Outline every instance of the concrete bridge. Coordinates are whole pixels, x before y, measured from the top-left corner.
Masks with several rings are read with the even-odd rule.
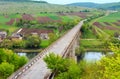
[[[49,77],[51,73],[49,69],[47,68],[46,64],[43,59],[45,56],[52,52],[59,55],[63,57],[74,57],[75,55],[75,49],[78,45],[79,38],[80,32],[81,27],[83,23],[83,21],[82,21],[72,29],[69,31],[63,36],[47,48],[44,50],[39,54],[35,57],[28,63],[17,71],[11,75],[8,79],[48,79],[48,77]]]

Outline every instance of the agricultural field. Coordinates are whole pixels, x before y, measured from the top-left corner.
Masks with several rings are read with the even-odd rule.
[[[20,20],[21,19],[27,22],[26,25],[30,26],[29,27],[36,28],[42,28],[44,26],[49,26],[47,25],[53,26],[61,26],[62,21],[64,23],[69,22],[73,22],[73,20],[80,21],[82,19],[95,15],[100,14],[100,13],[97,9],[93,9],[81,7],[72,6],[60,5],[53,4],[47,3],[30,2],[10,2],[0,1],[0,29],[4,29],[9,31],[9,34],[13,33],[16,30],[22,27],[17,27],[17,24]],[[29,22],[30,22],[31,25],[29,25],[28,21]],[[88,11],[89,12],[84,12],[84,11]],[[58,24],[59,22],[59,25]]]
[[[96,29],[94,30],[100,29],[106,33],[112,36],[114,36],[115,33],[120,33],[120,17],[119,19],[120,15],[120,12],[115,12],[117,13],[112,13],[108,15],[103,17],[96,20],[93,24],[94,27],[98,29]],[[97,31],[96,30],[96,32],[97,32]]]
[[[102,11],[96,9],[92,9],[80,7],[58,5],[46,3],[42,3],[24,2],[4,2],[0,1],[0,30],[6,30],[8,34],[8,36],[12,37],[12,34],[16,33],[22,28],[42,29],[45,30],[53,30],[54,35],[58,38],[63,35],[66,31],[70,29],[75,25],[81,20],[92,16],[96,16],[102,13]],[[51,42],[47,40],[42,40],[40,46],[43,48],[48,46]],[[90,37],[94,37],[93,35]],[[52,40],[51,40],[52,42],[54,41]],[[90,35],[89,33],[88,35]],[[12,9],[9,9],[10,8]]]
[[[93,50],[97,49],[98,50],[102,48],[102,43],[104,43],[100,41],[102,40],[96,39],[81,39],[80,42],[81,46],[85,48],[86,51],[89,50],[93,49],[91,50],[95,49]]]
[[[120,20],[119,16],[120,18],[120,12],[114,12],[116,13],[111,13],[111,14],[102,18],[97,21],[100,22],[115,22],[119,20]]]
[[[117,13],[110,13],[112,14],[102,16],[95,18],[88,22],[84,24],[82,28],[83,28],[85,29],[81,31],[83,31],[82,34],[81,38],[82,38],[80,42],[80,45],[84,47],[86,50],[89,49],[87,50],[91,49],[95,49],[97,50],[102,49],[100,50],[104,49],[104,43],[105,43],[113,38],[117,38],[117,40],[120,34],[120,17],[119,19],[120,15],[120,12],[115,12]]]
[[[73,12],[75,13],[47,13],[31,14],[24,14],[26,13],[22,14],[17,13],[15,14],[11,14],[7,15],[9,14],[4,14],[0,15],[0,29],[4,29],[9,31],[10,33],[10,34],[16,30],[22,27],[17,27],[17,23],[22,19],[22,20],[27,22],[29,21],[33,26],[33,24],[36,25],[32,28],[41,28],[42,26],[51,25],[49,24],[59,26],[55,24],[58,23],[59,23],[59,24],[63,22],[73,22],[74,20],[78,20],[80,21],[81,19],[89,17],[91,13],[77,12]],[[31,26],[32,25],[28,26],[31,27]]]

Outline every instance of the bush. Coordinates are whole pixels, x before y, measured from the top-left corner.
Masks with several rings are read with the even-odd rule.
[[[40,37],[36,35],[31,35],[33,36],[29,36],[26,40],[26,47],[29,48],[39,48],[40,46],[41,41]]]
[[[0,64],[0,77],[1,75],[3,79],[7,79],[7,77],[11,75],[14,71],[14,65],[10,64],[6,62],[2,62],[4,63]]]
[[[0,49],[0,77],[1,75],[3,79],[5,79],[10,75],[16,70],[21,67],[26,63],[27,63],[28,59],[25,57],[21,57],[16,54],[12,51],[7,49]]]

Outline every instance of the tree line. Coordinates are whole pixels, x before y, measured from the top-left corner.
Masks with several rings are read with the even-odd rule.
[[[28,59],[26,57],[22,56],[21,57],[16,54],[11,50],[0,48],[0,79],[7,79],[7,77],[8,77],[14,72],[28,62]]]

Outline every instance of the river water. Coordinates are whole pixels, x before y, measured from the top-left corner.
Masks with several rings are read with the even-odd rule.
[[[38,55],[38,52],[31,52],[27,53],[23,52],[18,52],[20,53],[16,53],[20,56],[25,56],[30,60],[37,55]]]
[[[79,56],[77,56],[77,61],[79,62],[81,59],[86,61],[89,62],[94,62],[100,60],[104,55],[105,57],[105,53],[101,52],[93,52],[89,51],[87,52],[86,52],[82,54]],[[29,60],[36,56],[37,55],[39,54],[36,52],[37,53],[33,52],[26,53],[24,52],[18,52],[20,53],[16,53],[20,56],[26,56]]]
[[[105,57],[105,54],[101,52],[86,52],[83,59],[84,60],[88,62],[94,62],[100,60],[104,55]]]
[[[86,52],[82,54],[79,56],[77,56],[77,61],[79,62],[81,60],[85,60],[87,62],[94,62],[99,61],[102,57],[106,56],[106,53],[102,52],[93,52],[89,51],[87,52]],[[107,54],[112,54],[112,52],[108,52]]]

